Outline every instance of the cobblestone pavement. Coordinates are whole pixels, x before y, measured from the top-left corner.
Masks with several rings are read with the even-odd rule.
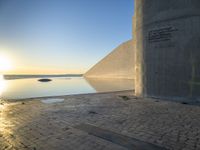
[[[13,102],[5,102],[0,104],[0,150],[74,150],[125,150],[126,148],[120,145],[92,135],[91,135],[74,127],[83,124],[88,124],[123,135],[173,150],[200,150],[200,107],[172,102],[162,101],[151,99],[145,99],[137,98],[130,94],[130,92],[117,92],[115,93],[92,94],[58,97],[64,99],[64,102],[52,103],[47,104],[42,102],[46,98],[41,98],[23,101]]]

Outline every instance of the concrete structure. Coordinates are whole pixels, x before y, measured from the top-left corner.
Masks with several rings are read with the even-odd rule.
[[[98,63],[87,72],[86,73],[84,76],[88,78],[117,78],[134,79],[134,65],[133,67],[134,61],[134,44],[133,40],[131,40],[124,43],[119,46],[112,52]]]
[[[135,90],[137,95],[142,96],[167,98],[180,100],[187,99],[198,100],[200,97],[200,0],[169,0],[165,1],[157,0],[135,0],[135,19],[134,32],[136,44],[136,60],[135,64],[136,71]]]
[[[200,0],[169,0],[165,1],[157,0],[135,0],[135,14],[133,18],[133,40],[121,45],[117,49],[86,73],[86,77],[113,78],[135,78],[135,93],[137,96],[150,97],[178,100],[200,101]]]

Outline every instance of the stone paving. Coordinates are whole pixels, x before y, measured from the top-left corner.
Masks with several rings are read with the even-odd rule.
[[[63,98],[64,101],[56,103],[51,103],[47,104],[42,102],[45,98],[40,98],[28,100],[12,102],[6,102],[0,103],[0,150],[82,150],[126,150],[127,148],[117,144],[89,134],[76,128],[75,127],[81,124],[88,124],[126,136],[133,138],[172,150],[200,150],[200,107],[198,106],[186,105],[178,103],[166,101],[162,101],[153,99],[144,99],[138,98],[132,95],[131,92],[116,92],[114,93],[92,94],[57,97],[58,98]]]

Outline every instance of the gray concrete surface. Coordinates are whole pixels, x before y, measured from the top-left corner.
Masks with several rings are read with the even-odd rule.
[[[83,75],[87,78],[113,78],[130,79],[134,79],[134,66],[131,64],[134,64],[134,41],[132,40],[125,42],[119,46],[115,49],[108,55],[95,65],[88,71]]]
[[[158,97],[167,99],[195,101],[200,102],[200,0],[169,0],[165,1],[157,0],[135,0],[135,23],[133,33],[134,35],[136,56],[135,66],[136,70],[135,75],[135,87],[136,95],[141,96],[154,97]]]

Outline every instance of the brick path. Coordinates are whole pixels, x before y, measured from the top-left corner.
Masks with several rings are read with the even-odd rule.
[[[83,95],[59,97],[66,99],[62,102],[49,104],[42,103],[40,100],[45,98],[24,101],[0,104],[0,150],[82,150],[125,150],[127,148],[113,142],[91,135],[84,131],[74,128],[81,124],[89,124],[115,133],[133,138],[172,150],[200,150],[200,106],[185,105],[177,103],[147,99],[140,99],[130,95],[130,92],[120,92],[118,93],[92,94],[88,95]]]

